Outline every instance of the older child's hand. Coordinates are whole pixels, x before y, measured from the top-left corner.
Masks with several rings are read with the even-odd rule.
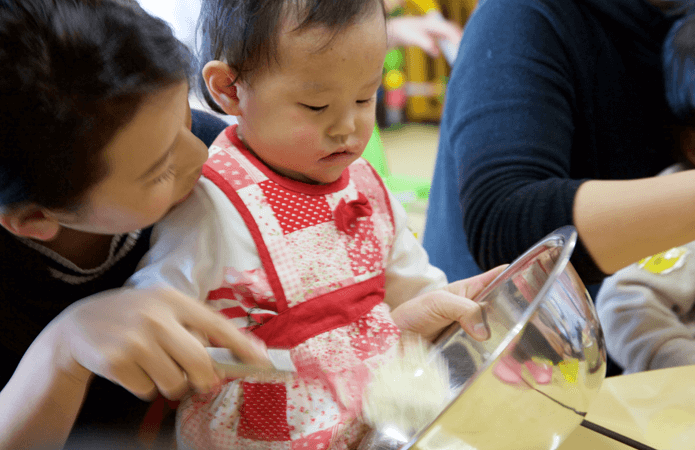
[[[173,290],[145,290],[124,289],[100,293],[77,303],[59,315],[49,327],[56,337],[55,348],[58,354],[57,364],[77,379],[86,380],[94,373],[119,384],[139,397],[146,399],[152,398],[158,391],[170,399],[178,398],[191,387],[202,392],[210,391],[220,381],[204,345],[196,336],[206,336],[219,346],[228,348],[244,362],[265,366],[269,364],[263,343],[241,332],[220,315],[198,302]]]
[[[506,266],[500,266],[485,273],[449,284],[445,288],[420,295],[396,307],[391,314],[397,326],[403,331],[411,331],[417,333],[430,340],[435,339],[442,331],[446,327],[455,321],[460,323],[463,329],[470,335],[478,340],[488,339],[488,331],[483,322],[481,307],[473,300],[493,279],[503,271]]]

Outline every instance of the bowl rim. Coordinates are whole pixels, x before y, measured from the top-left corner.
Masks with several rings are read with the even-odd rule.
[[[563,246],[556,264],[550,272],[547,279],[532,301],[521,316],[517,324],[507,332],[495,349],[481,366],[462,385],[459,392],[430,424],[418,431],[400,450],[406,450],[413,446],[430,428],[436,421],[450,409],[457,399],[463,395],[474,381],[479,378],[481,374],[488,370],[514,338],[516,338],[530,318],[539,308],[552,284],[566,268],[577,242],[578,234],[574,226],[568,225],[557,229],[537,242],[516,259],[473,299],[477,302],[484,299],[488,295],[497,287],[509,279],[509,273],[515,271],[518,265],[526,262],[524,261],[538,251],[541,246],[546,246],[550,242],[559,242],[555,247]],[[458,323],[454,322],[434,342],[435,346],[432,351],[437,351],[445,344],[450,336],[462,329]]]
[[[508,331],[500,343],[490,355],[485,364],[470,378],[475,378],[476,374],[485,370],[504,350],[509,344],[521,331],[540,306],[553,283],[565,269],[575,248],[578,234],[574,226],[564,226],[545,236],[516,259],[473,299],[476,303],[481,301],[500,285],[510,279],[508,275],[528,258],[535,255],[542,246],[546,246],[548,242],[558,242],[557,246],[563,246],[556,264],[549,273],[546,281],[519,319],[518,323]],[[462,393],[468,383],[464,383]]]

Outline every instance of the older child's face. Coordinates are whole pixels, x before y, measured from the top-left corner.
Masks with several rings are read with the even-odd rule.
[[[131,122],[119,131],[103,152],[108,169],[108,175],[90,191],[86,205],[77,213],[52,213],[53,218],[66,227],[87,232],[103,234],[118,234],[146,227],[156,222],[170,209],[188,196],[201,174],[202,167],[208,155],[206,146],[192,134],[187,83],[182,83],[153,96],[142,106]]]
[[[361,155],[372,133],[375,121],[376,93],[381,81],[383,64],[387,49],[385,25],[383,16],[380,11],[361,23],[351,26],[335,37],[325,49],[320,49],[326,42],[326,31],[322,29],[311,29],[301,33],[291,32],[291,26],[286,26],[279,39],[280,65],[255,76],[251,84],[239,83],[237,94],[239,98],[239,133],[247,146],[270,167],[279,173],[296,180],[312,183],[329,183],[338,179],[344,170]]]

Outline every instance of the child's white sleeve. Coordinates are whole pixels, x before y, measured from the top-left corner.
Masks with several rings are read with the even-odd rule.
[[[407,226],[407,215],[401,203],[389,192],[395,223],[395,233],[394,242],[389,255],[386,270],[386,294],[385,301],[392,309],[400,304],[413,298],[422,293],[447,286],[446,275],[439,269],[430,264],[428,256],[425,250]]]
[[[126,286],[142,287],[171,287],[202,301],[206,299],[209,292],[223,285],[225,269],[237,267],[241,270],[259,267],[260,263],[253,241],[241,217],[222,191],[207,179],[201,178],[188,199],[168,213],[153,229],[150,249],[140,262],[136,271],[127,282]]]
[[[216,262],[220,260],[217,251],[221,246],[221,236],[216,233],[217,219],[212,201],[199,183],[189,198],[171,211],[153,227],[150,249],[139,263],[136,271],[125,285],[141,288],[154,287],[172,287],[187,295],[202,300],[215,281],[209,276],[216,272]]]
[[[611,357],[624,369],[624,373],[632,373],[652,369],[695,364],[695,321],[693,306],[695,299],[695,242],[686,246],[671,250],[659,258],[655,257],[645,265],[635,264],[621,270],[604,281],[595,301],[600,322],[604,331],[608,351]]]

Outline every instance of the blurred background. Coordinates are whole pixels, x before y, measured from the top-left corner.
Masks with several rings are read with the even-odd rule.
[[[409,214],[409,227],[421,239],[424,228],[429,184],[432,177],[439,136],[439,123],[446,98],[446,87],[451,68],[442,51],[437,57],[429,54],[418,45],[412,45],[412,22],[408,22],[411,36],[391,39],[395,45],[387,54],[382,85],[378,95],[377,112],[379,142],[373,139],[364,155],[387,181],[389,187],[404,205]],[[398,18],[416,18],[421,21],[437,17],[463,29],[478,0],[385,0],[394,24]],[[168,22],[179,39],[195,51],[197,42],[196,27],[200,6],[200,0],[138,0],[141,6],[150,13]],[[191,92],[191,107],[211,111],[196,92]],[[230,123],[234,123],[234,117],[220,116]],[[447,46],[446,42],[441,42],[440,47]]]

